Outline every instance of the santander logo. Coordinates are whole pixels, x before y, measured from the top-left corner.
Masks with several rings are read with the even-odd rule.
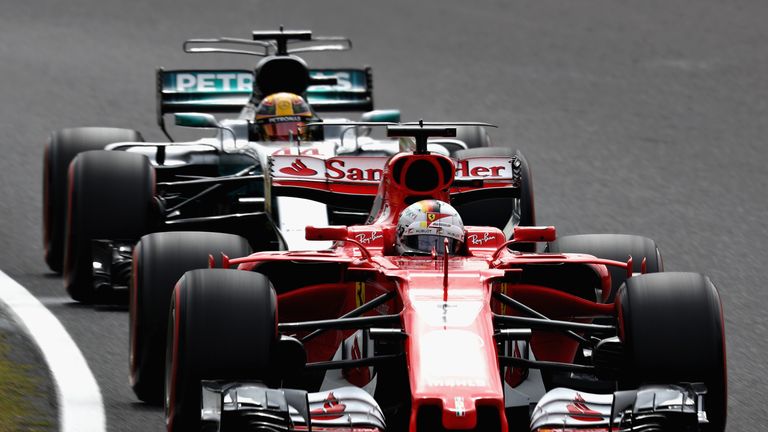
[[[593,410],[586,405],[586,401],[578,392],[572,403],[567,405],[567,409],[573,419],[582,421],[593,422],[603,421],[603,416],[600,412]]]
[[[294,176],[312,176],[317,174],[317,171],[314,170],[307,167],[301,159],[297,158],[289,167],[285,167],[279,170],[281,173]]]
[[[330,420],[340,418],[343,414],[346,408],[346,404],[341,403],[334,395],[331,391],[326,398],[323,407],[311,410],[310,414],[320,417],[321,420]]]

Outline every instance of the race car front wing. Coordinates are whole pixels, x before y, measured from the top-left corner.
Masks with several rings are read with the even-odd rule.
[[[272,389],[259,382],[240,382],[202,381],[201,430],[206,432],[253,431],[271,430],[280,431],[296,431],[321,430],[327,432],[382,432],[386,430],[384,415],[372,396],[358,387],[343,387],[315,393],[292,389]]]

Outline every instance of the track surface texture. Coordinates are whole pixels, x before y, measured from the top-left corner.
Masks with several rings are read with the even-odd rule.
[[[355,42],[352,52],[305,55],[316,66],[373,66],[378,108],[401,108],[404,119],[489,121],[502,127],[491,132],[496,144],[521,148],[533,168],[539,224],[556,224],[560,234],[611,232],[639,234],[656,239],[664,255],[666,269],[708,273],[720,290],[725,311],[730,391],[729,431],[768,427],[764,388],[768,387],[765,264],[768,260],[768,198],[768,149],[768,2],[757,0],[642,1],[588,0],[576,2],[548,0],[469,2],[455,0],[362,2],[177,1],[56,0],[3,1],[0,27],[0,267],[39,297],[59,318],[82,349],[103,391],[109,431],[162,430],[162,410],[136,402],[128,384],[128,314],[124,308],[78,306],[67,299],[60,278],[48,272],[43,260],[41,232],[42,150],[50,130],[71,126],[118,126],[139,129],[149,141],[163,139],[154,122],[154,67],[249,67],[252,57],[183,54],[180,43],[188,37],[247,36],[252,29],[310,29],[319,35],[344,35]]]

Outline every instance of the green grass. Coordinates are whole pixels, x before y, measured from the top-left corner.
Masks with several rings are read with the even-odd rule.
[[[12,362],[8,358],[9,347],[4,337],[0,334],[0,432],[23,431],[47,431],[52,427],[48,421],[40,420],[41,416],[28,402],[29,395],[35,395],[38,390],[39,381],[30,372],[30,366]]]

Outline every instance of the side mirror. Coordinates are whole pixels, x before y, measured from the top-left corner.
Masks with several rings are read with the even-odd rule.
[[[348,239],[348,230],[347,226],[335,226],[321,227],[307,226],[305,229],[305,236],[306,240],[331,241],[342,241]]]
[[[220,128],[221,124],[216,119],[213,115],[205,113],[199,113],[189,112],[187,113],[178,113],[174,114],[174,120],[176,125],[180,126],[196,128]]]
[[[556,240],[556,230],[554,226],[517,226],[514,228],[513,239],[515,243],[522,242],[551,242]]]
[[[383,110],[375,110],[367,112],[362,114],[361,119],[362,122],[386,122],[399,123],[401,119],[401,115],[400,110],[394,109],[387,109]]]

